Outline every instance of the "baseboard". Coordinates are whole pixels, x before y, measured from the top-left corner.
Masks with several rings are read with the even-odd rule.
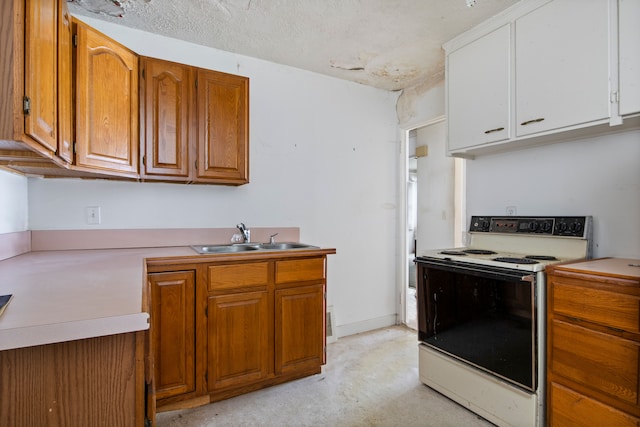
[[[356,334],[395,325],[397,324],[397,314],[391,314],[389,315],[383,316],[376,318],[348,324],[336,326],[335,331],[337,337],[342,337]]]

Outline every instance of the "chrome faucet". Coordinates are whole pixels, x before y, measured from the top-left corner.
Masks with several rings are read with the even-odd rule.
[[[270,234],[269,244],[275,244],[275,236],[276,236],[280,233],[276,233],[271,235]]]
[[[236,226],[242,234],[243,238],[245,243],[249,243],[251,242],[250,235],[250,230],[245,227],[244,223],[240,223]]]

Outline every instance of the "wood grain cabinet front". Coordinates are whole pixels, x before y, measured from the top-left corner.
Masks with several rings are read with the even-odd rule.
[[[141,117],[144,122],[143,128],[141,173],[142,179],[185,182],[238,185],[248,183],[249,141],[248,137],[249,101],[249,78],[189,66],[152,58],[141,58]]]
[[[75,21],[77,39],[76,60],[76,166],[106,171],[113,175],[138,177],[138,149],[139,145],[138,116],[138,55],[83,23]]]
[[[269,335],[271,329],[269,295],[271,263],[267,261],[227,263],[208,266],[208,351],[208,390],[215,393],[223,390],[234,389],[263,380],[273,372],[270,368]]]
[[[640,265],[639,261],[608,258],[599,260],[553,266],[548,269],[547,382],[547,418],[549,426],[588,426],[601,425],[640,426],[640,268],[631,265]]]
[[[191,264],[183,272],[176,269],[179,265],[155,268],[149,274],[151,305],[151,330],[157,406],[160,410],[177,409],[182,404],[189,406],[220,400],[287,381],[319,373],[326,360],[325,318],[326,254],[290,257],[275,255],[252,260],[238,260]]]
[[[0,97],[4,106],[0,110],[0,162],[19,171],[31,168],[66,166],[72,159],[72,130],[71,91],[72,79],[71,20],[65,0],[8,0],[3,3],[3,12],[0,18],[0,36],[3,41],[0,45],[0,55],[3,59],[0,74]]]
[[[155,273],[149,275],[149,280],[151,291],[151,338],[153,358],[155,391],[158,400],[194,392],[196,375],[195,352],[195,271],[178,271],[177,272]]]

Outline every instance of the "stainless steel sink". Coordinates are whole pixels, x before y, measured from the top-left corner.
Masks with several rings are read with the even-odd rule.
[[[218,253],[231,253],[253,251],[258,250],[259,246],[257,245],[253,246],[245,245],[193,245],[192,248],[201,254]]]
[[[278,243],[244,243],[225,245],[193,245],[190,247],[200,254],[233,253],[258,251],[262,250],[267,251],[276,251],[303,249],[317,249],[318,247],[302,243],[294,242],[282,242]]]
[[[273,250],[288,250],[292,249],[313,248],[317,248],[317,247],[301,243],[284,242],[282,243],[266,243],[260,244],[260,249]]]

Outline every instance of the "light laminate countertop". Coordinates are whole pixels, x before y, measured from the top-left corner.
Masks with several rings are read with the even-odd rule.
[[[195,252],[189,247],[50,251],[31,252],[8,259],[0,261],[0,295],[13,294],[14,298],[0,317],[0,350],[4,350],[144,330],[149,328],[149,314],[142,310],[142,298],[146,272],[145,259],[152,258],[194,256]]]

